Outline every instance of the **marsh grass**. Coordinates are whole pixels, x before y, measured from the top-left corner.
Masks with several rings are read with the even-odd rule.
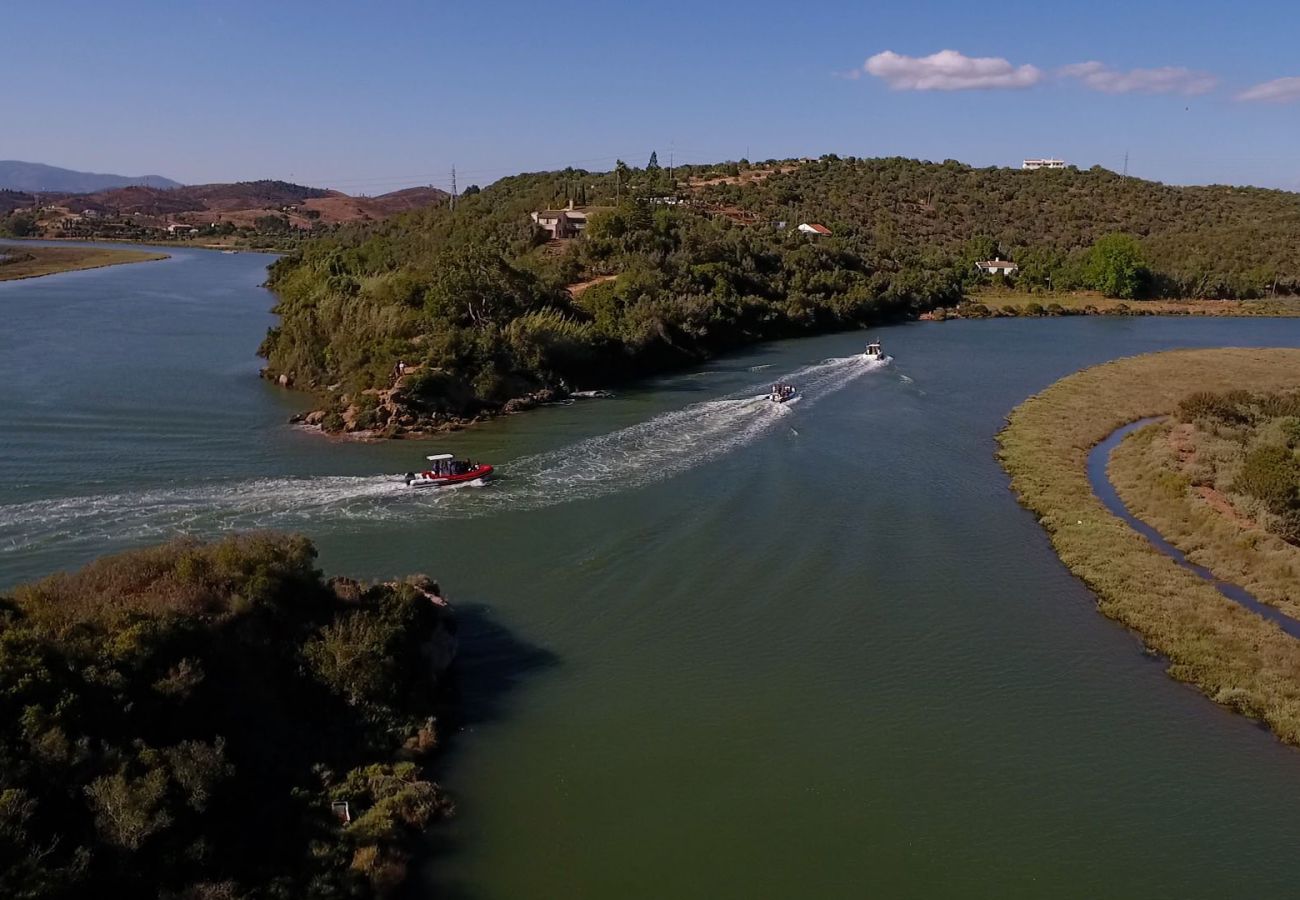
[[[1172,413],[1184,397],[1196,391],[1222,391],[1248,386],[1253,390],[1293,389],[1300,378],[1300,349],[1215,349],[1173,351],[1118,360],[1071,375],[1015,408],[999,438],[999,456],[1021,501],[1038,515],[1062,561],[1095,592],[1100,611],[1139,633],[1148,646],[1167,658],[1171,677],[1193,684],[1217,702],[1265,722],[1283,741],[1300,745],[1300,645],[1273,624],[1223,597],[1214,587],[1156,550],[1148,541],[1106,510],[1089,485],[1086,469],[1088,451],[1117,428],[1134,420]]]
[[[1274,605],[1293,618],[1300,619],[1300,549],[1257,525],[1257,520],[1244,516],[1230,517],[1194,492],[1191,479],[1181,472],[1177,453],[1170,447],[1169,438],[1173,425],[1167,423],[1148,427],[1126,438],[1113,454],[1108,474],[1127,507],[1136,516],[1154,527],[1171,543],[1187,554],[1190,560],[1211,570],[1217,577],[1239,585],[1261,601]]]
[[[1281,317],[1300,316],[1300,298],[1284,297],[1255,300],[1184,299],[1180,300],[1123,300],[1105,297],[1094,291],[1035,293],[1011,289],[985,288],[971,292],[970,303],[979,304],[1003,314],[1024,316],[1085,314],[1136,315],[1274,316]]]
[[[62,247],[22,246],[4,248],[4,257],[0,259],[0,281],[32,278],[69,271],[99,268],[114,265],[168,259],[168,254],[143,251],[76,246]]]

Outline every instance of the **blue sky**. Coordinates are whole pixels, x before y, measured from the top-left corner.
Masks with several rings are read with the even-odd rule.
[[[1300,4],[1276,2],[1000,2],[675,2],[371,2],[202,2],[43,2],[5,3],[0,24],[0,156],[97,171],[162,174],[189,183],[271,177],[371,194],[413,184],[447,184],[454,163],[462,186],[522,170],[576,165],[608,169],[618,156],[640,166],[653,148],[663,162],[818,155],[897,155],[1015,166],[1024,156],[1059,155],[1076,164],[1121,168],[1127,151],[1130,173],[1175,183],[1244,183],[1300,189],[1300,79],[1300,60],[1293,47],[1300,30]]]

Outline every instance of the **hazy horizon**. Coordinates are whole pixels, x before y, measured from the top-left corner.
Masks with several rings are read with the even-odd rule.
[[[1013,1],[992,12],[945,0],[926,8],[783,8],[773,3],[661,4],[651,9],[615,9],[584,2],[545,7],[506,2],[490,8],[399,3],[368,11],[343,4],[289,2],[268,8],[244,2],[194,8],[137,0],[110,7],[58,1],[6,11],[11,33],[46,36],[57,22],[57,42],[77,51],[52,55],[49,39],[12,42],[0,69],[23,88],[0,99],[5,122],[40,122],[40,128],[11,129],[0,144],[0,156],[84,171],[160,175],[189,184],[274,179],[371,195],[420,184],[450,188],[453,165],[461,188],[521,171],[574,167],[608,170],[617,158],[641,166],[654,150],[664,164],[835,155],[958,159],[973,166],[1017,166],[1025,156],[1058,156],[1082,168],[1101,166],[1172,184],[1217,183],[1300,189],[1300,162],[1282,149],[1300,135],[1300,66],[1290,62],[1290,37],[1300,29],[1300,9],[1266,2],[1254,17],[1226,16],[1206,1],[1128,5],[1102,0],[1081,11]]]

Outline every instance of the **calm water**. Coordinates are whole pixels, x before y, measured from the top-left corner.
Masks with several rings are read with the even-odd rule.
[[[437,442],[372,445],[327,441],[281,424],[304,401],[257,380],[254,354],[273,299],[258,287],[267,257],[179,251],[173,260],[0,285],[0,586],[178,532],[264,526],[302,529],[317,539],[324,568],[371,578],[421,570],[439,576],[467,619],[462,688],[474,721],[457,737],[442,779],[459,795],[460,816],[431,839],[440,856],[421,882],[441,896],[495,898],[914,898],[1291,897],[1300,878],[1300,754],[1168,679],[1130,634],[1096,614],[1091,597],[1057,561],[1035,519],[1017,506],[993,457],[995,433],[1013,405],[1072,370],[1120,355],[1187,345],[1300,345],[1300,320],[1077,319],[912,325],[879,331],[897,365],[883,372],[836,360],[861,349],[863,335],[830,336],[760,348],[607,400],[548,409]],[[388,480],[436,447],[503,464],[504,478],[491,487],[415,497]],[[806,399],[785,411],[743,399],[793,371]]]

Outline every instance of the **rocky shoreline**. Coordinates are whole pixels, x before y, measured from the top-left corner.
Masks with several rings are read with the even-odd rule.
[[[457,431],[502,416],[528,411],[543,405],[569,399],[570,392],[561,388],[544,387],[494,406],[483,407],[471,416],[423,408],[404,391],[410,378],[420,370],[413,366],[389,388],[364,390],[352,395],[335,392],[337,385],[326,389],[332,393],[328,404],[291,416],[288,423],[328,435],[361,440],[417,439]],[[295,389],[293,377],[287,374],[272,375],[264,370],[263,374],[285,389]]]

